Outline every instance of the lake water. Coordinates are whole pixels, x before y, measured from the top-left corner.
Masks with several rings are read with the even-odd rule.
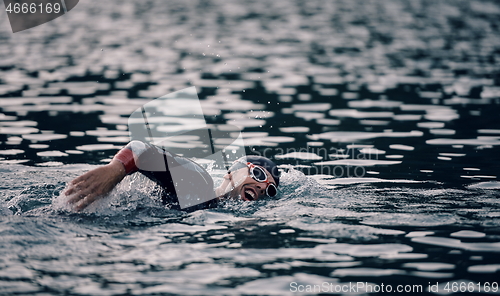
[[[495,1],[254,1],[167,1],[82,1],[70,13],[47,24],[12,35],[6,14],[0,14],[0,164],[1,177],[0,232],[0,295],[283,295],[328,293],[345,294],[395,294],[397,289],[417,289],[414,294],[446,295],[454,292],[499,294],[500,264],[500,149],[500,4]],[[239,125],[249,153],[264,155],[278,162],[283,171],[279,197],[252,202],[234,201],[221,204],[219,208],[188,213],[165,209],[156,199],[158,192],[153,183],[137,173],[125,178],[110,195],[80,214],[69,210],[61,193],[68,181],[96,166],[109,162],[115,153],[130,140],[126,121],[132,112],[152,99],[191,86],[196,86],[208,123]],[[212,171],[216,181],[221,181],[222,171]]]

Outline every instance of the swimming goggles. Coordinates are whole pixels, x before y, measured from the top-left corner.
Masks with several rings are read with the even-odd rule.
[[[251,177],[256,181],[261,183],[265,183],[267,184],[266,189],[266,193],[269,197],[273,197],[277,195],[277,189],[276,185],[270,182],[268,176],[262,167],[254,165],[253,163],[249,162],[245,163],[242,161],[241,163],[246,165],[249,169],[250,177]]]

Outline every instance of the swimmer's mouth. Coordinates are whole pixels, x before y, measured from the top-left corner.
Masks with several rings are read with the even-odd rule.
[[[255,191],[251,189],[244,189],[244,193],[242,197],[242,199],[248,201],[252,201],[256,199],[257,197],[257,195]]]

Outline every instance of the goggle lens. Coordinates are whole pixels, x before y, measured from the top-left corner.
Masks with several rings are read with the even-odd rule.
[[[273,197],[277,195],[277,189],[275,185],[271,183],[269,183],[266,189],[266,192],[269,197]]]
[[[259,182],[264,182],[267,180],[267,176],[265,172],[264,172],[262,168],[258,167],[253,167],[252,172],[254,179]]]

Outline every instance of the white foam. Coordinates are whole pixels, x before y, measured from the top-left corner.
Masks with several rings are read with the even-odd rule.
[[[482,182],[478,183],[468,186],[469,188],[474,189],[500,189],[500,181],[491,181],[487,182]]]

